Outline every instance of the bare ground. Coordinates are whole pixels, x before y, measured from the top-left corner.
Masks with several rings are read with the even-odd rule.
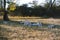
[[[12,25],[12,23],[8,25],[8,23],[7,24],[0,24],[0,40],[60,40],[60,29],[54,28],[53,29],[48,29],[48,28],[36,28],[36,29],[33,29],[28,27],[20,26],[16,24],[16,25]],[[39,20],[40,22],[44,22],[44,23],[50,23],[50,24],[53,23],[53,24],[56,24],[56,23],[60,25],[60,19],[53,19],[53,18],[49,18],[49,19],[31,18],[32,17],[24,18],[24,17],[22,17],[20,18],[20,17],[14,17],[14,18],[13,17],[9,17],[11,20],[14,20],[14,21],[25,21],[25,20],[30,20],[31,22],[38,22]],[[55,22],[55,23],[54,22]]]
[[[60,40],[60,29],[51,29],[45,28],[35,29],[35,30],[30,28],[26,28],[21,26],[12,26],[4,25],[0,25],[0,40]]]

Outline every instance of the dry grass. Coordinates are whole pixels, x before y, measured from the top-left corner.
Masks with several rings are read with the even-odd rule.
[[[60,40],[60,29],[46,29],[48,28],[42,29],[44,28],[37,30],[39,29],[36,30],[23,27],[14,26],[16,27],[12,26],[4,25],[0,25],[0,34],[1,32],[0,36],[1,34],[0,38],[2,36],[8,39],[9,40]],[[41,30],[42,30],[42,31],[41,32]]]
[[[41,22],[47,24],[51,24],[60,25],[60,19],[48,18],[49,19],[43,18],[42,20],[42,17],[27,17],[15,16],[9,16],[9,19],[15,21],[23,21],[28,20],[32,22]],[[4,16],[0,16],[0,19],[4,19],[2,17]]]
[[[49,19],[43,18],[43,19],[40,17],[18,17],[20,16],[15,17],[11,17],[9,16],[10,19],[16,21],[23,21],[28,20],[32,22],[41,22],[47,24],[51,24],[60,25],[60,19],[48,18]]]
[[[16,25],[13,25],[12,21],[10,24],[9,23],[6,23],[6,24],[0,24],[0,40],[60,40],[60,29],[54,28],[54,29],[48,29],[48,28],[36,28],[36,29],[33,29],[28,27],[22,26],[16,24]],[[49,18],[49,19],[40,19],[40,18],[35,18],[35,17],[33,17],[31,18],[31,17],[28,17],[28,18],[25,17],[25,18],[24,17],[9,17],[11,20],[14,20],[14,21],[25,21],[25,20],[28,20],[32,22],[36,22],[39,21],[44,23],[50,23],[50,24],[53,23],[53,24],[57,24],[57,23],[60,24],[59,22],[60,22],[60,19],[52,19],[52,18]],[[1,17],[2,18],[2,17]],[[9,24],[9,25],[8,25]]]

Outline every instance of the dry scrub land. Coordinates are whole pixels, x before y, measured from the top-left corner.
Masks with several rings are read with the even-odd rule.
[[[42,28],[36,27],[38,28],[33,27],[33,28],[20,25],[14,22],[9,22],[11,23],[7,22],[7,23],[2,22],[4,23],[0,24],[0,40],[60,40],[60,29],[56,28],[48,29],[50,28]],[[53,24],[58,24],[59,26],[60,22],[59,24],[60,20],[60,19],[51,19],[53,18],[49,19],[51,18],[47,19],[42,19],[34,17],[27,17],[29,18],[23,17],[16,17],[12,18],[14,17],[9,17],[11,20],[16,21],[21,21],[30,20],[32,22],[36,22],[40,21],[41,22]],[[55,22],[56,23],[54,23],[54,22]]]
[[[17,25],[11,25],[13,24],[8,25],[6,24],[2,24],[4,25],[0,25],[0,40],[60,40],[60,29],[54,28],[55,29],[42,28],[31,28]]]
[[[60,18],[58,19],[51,18],[47,18],[37,17],[26,17],[14,16],[9,16],[9,19],[13,21],[24,21],[28,20],[32,22],[41,22],[47,24],[51,24],[60,25]],[[4,16],[0,16],[0,19],[4,18],[2,17]]]
[[[10,19],[16,21],[24,21],[28,20],[32,22],[41,22],[47,24],[51,24],[60,25],[60,19],[49,18],[45,18],[37,17],[21,17],[15,16],[17,17],[11,17],[9,16]]]

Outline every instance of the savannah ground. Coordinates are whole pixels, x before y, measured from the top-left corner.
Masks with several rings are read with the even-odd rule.
[[[2,21],[0,21],[0,40],[60,40],[60,29],[58,28],[52,28],[48,29],[50,28],[46,28],[34,27],[30,27],[22,25],[21,25],[18,23],[16,22],[19,21],[17,22],[22,21],[28,20],[32,22],[41,22],[47,24],[51,24],[60,25],[60,19],[49,18],[47,19],[43,18],[43,19],[40,17],[21,17],[15,16],[17,17],[13,16],[15,17],[9,16],[10,20],[12,20],[12,21],[5,23]],[[0,17],[1,20],[3,18],[1,17]],[[14,21],[14,22],[13,23],[13,21]]]

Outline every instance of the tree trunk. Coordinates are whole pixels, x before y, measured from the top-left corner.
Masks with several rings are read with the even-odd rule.
[[[1,1],[1,9],[2,7],[2,0]]]
[[[8,21],[9,19],[7,14],[9,13],[6,11],[6,0],[4,0],[4,12],[3,19],[4,21]]]
[[[9,21],[8,14],[7,16],[8,12],[6,11],[4,11],[3,20],[5,21]]]

